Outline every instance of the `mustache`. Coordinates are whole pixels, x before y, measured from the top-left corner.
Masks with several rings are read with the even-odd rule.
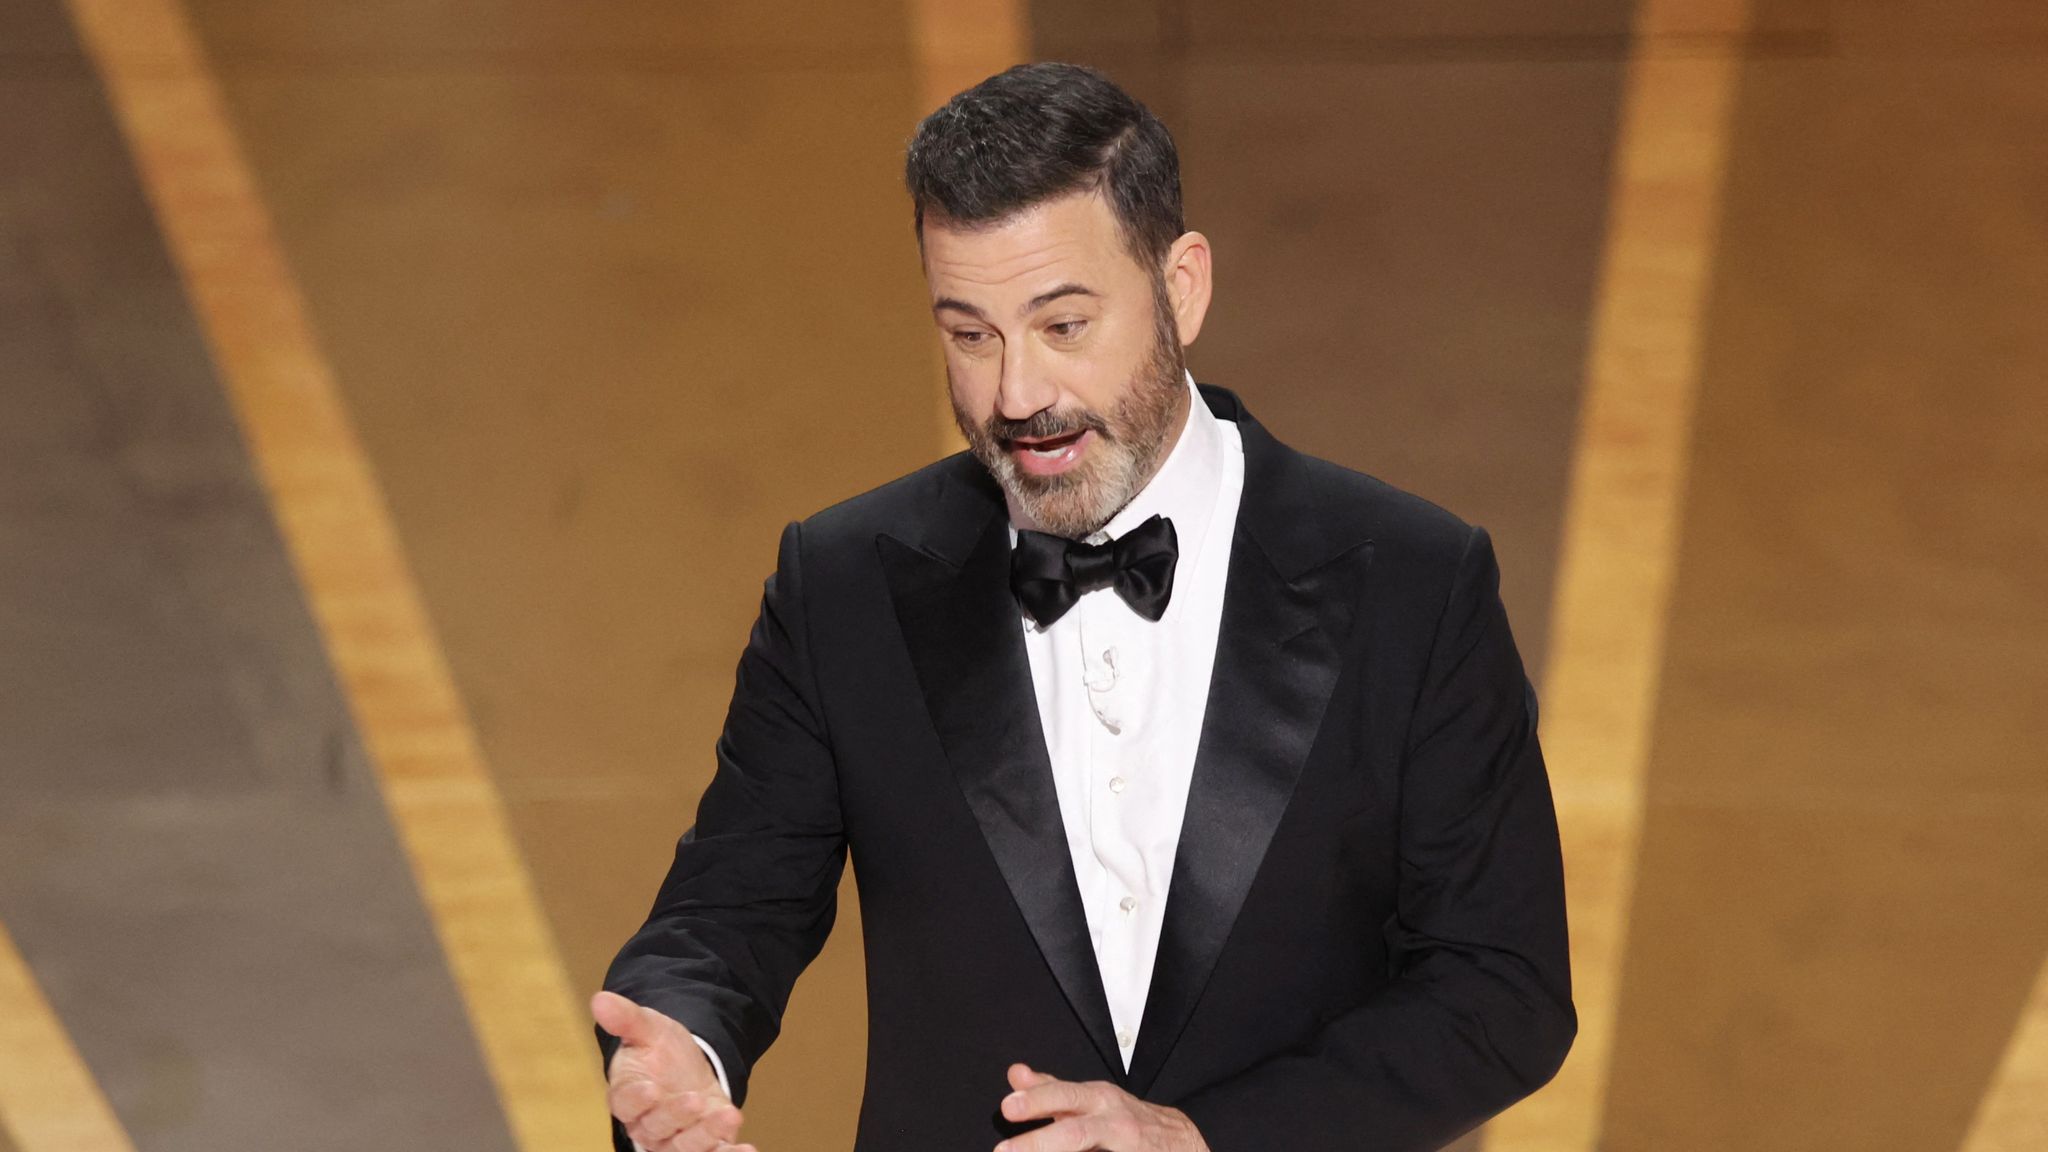
[[[1044,439],[1090,430],[1105,439],[1112,439],[1108,421],[1097,413],[1086,410],[1058,410],[1046,409],[1021,422],[993,415],[984,423],[984,429],[991,441],[1008,441],[1021,438]]]

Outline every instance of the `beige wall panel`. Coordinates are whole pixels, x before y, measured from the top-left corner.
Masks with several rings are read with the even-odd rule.
[[[1624,1152],[1859,1149],[1906,1152],[1956,1148],[2026,997],[2032,959],[2048,946],[2048,935],[2026,915],[2023,876],[2041,876],[2048,821],[2039,804],[1956,803],[1937,794],[1867,803],[1818,792],[1799,802],[1780,795],[1756,803],[1726,797],[1657,803],[1644,827],[1643,877],[1660,887],[1635,906],[1622,1017],[1601,1148]],[[1691,880],[1682,898],[1671,895],[1676,875]]]
[[[1654,1],[1639,8],[1604,247],[1600,295],[1579,415],[1546,664],[1543,738],[1558,810],[1570,915],[1572,984],[1579,1033],[1564,1065],[1546,1086],[1487,1125],[1485,1145],[1500,1152],[1567,1152],[1596,1149],[1612,1051],[1666,621],[1684,503],[1705,307],[1716,245],[1726,141],[1739,61],[1731,49],[1745,17],[1739,2]]]
[[[2048,6],[2029,0],[1890,0],[1884,4],[1863,0],[1758,0],[1756,29],[1766,37],[1785,33],[1825,54],[1878,54],[1919,58],[1957,54],[2037,56],[2048,50]]]
[[[2039,210],[2048,170],[2048,59],[2021,54],[1855,53],[1752,61],[1746,68],[1733,141],[1688,513],[1679,565],[1604,1146],[1619,1152],[1730,1148],[1916,1150],[1957,1147],[2019,1015],[2048,943],[2039,879],[2048,873],[2048,779],[2041,771],[2048,669],[2048,458],[2048,324],[2048,221]]]
[[[505,798],[577,988],[595,989],[608,959],[642,917],[712,768],[711,750],[781,525],[935,457],[928,321],[898,171],[917,103],[904,14],[892,5],[824,5],[772,14],[737,4],[682,22],[671,5],[379,7],[383,22],[332,9],[200,4],[244,133]],[[832,943],[798,990],[785,1035],[755,1078],[748,1135],[768,1147],[836,1147],[850,1143],[864,1044],[857,919],[850,906]]]
[[[1451,5],[1434,0],[1384,0],[1364,5],[1353,0],[1292,0],[1282,5],[1242,0],[1184,0],[1181,19],[1192,43],[1207,48],[1283,47],[1290,55],[1317,56],[1390,40],[1458,40],[1495,42],[1475,47],[1525,59],[1533,45],[1513,43],[1530,39],[1558,39],[1578,42],[1577,49],[1618,55],[1626,47],[1632,0],[1556,0],[1538,5],[1512,0],[1469,0]]]
[[[771,4],[705,0],[685,4],[670,0],[459,0],[366,0],[342,5],[309,0],[194,0],[191,7],[207,27],[210,46],[218,59],[274,67],[345,64],[382,70],[523,63],[601,73],[689,64],[746,71],[800,57],[812,65],[854,70],[895,65],[906,53],[902,5],[881,0]]]
[[[1519,648],[1532,677],[1542,669],[1554,566],[1598,265],[1621,69],[1607,62],[1461,62],[1191,66],[1182,96],[1190,223],[1215,241],[1216,303],[1189,360],[1198,378],[1241,390],[1252,410],[1289,443],[1421,494],[1493,532],[1502,557],[1503,589]]]
[[[563,1104],[574,1128],[541,1146],[571,1150],[601,1112],[599,1081],[546,940],[532,948],[539,907],[522,884],[448,886],[447,860],[491,863],[495,808],[471,804],[464,837],[430,836],[408,869],[417,804],[384,805],[391,693],[356,693],[366,647],[383,683],[403,682],[407,719],[436,723],[437,680],[421,675],[403,610],[374,617],[387,627],[367,645],[334,644],[336,614],[358,620],[410,602],[386,592],[381,512],[331,414],[332,393],[212,85],[174,0],[0,0],[0,83],[0,541],[0,812],[0,915],[50,998],[45,1014],[0,1005],[0,1029],[34,1081],[0,1108],[24,1152],[125,1146],[122,1126],[145,1152],[265,1147],[287,1132],[298,1152],[383,1147],[399,1132],[416,1144],[492,1152],[513,1146],[490,1074],[503,1075],[519,1126]],[[484,966],[454,941],[444,956],[422,900],[473,913],[492,943]],[[98,1108],[82,1101],[77,1077],[105,1086]],[[72,1043],[90,1071],[65,1067]]]
[[[2019,1018],[1992,1081],[1980,1101],[1961,1152],[2028,1152],[2048,1145],[2048,961],[2037,975],[2029,1001]]]
[[[1087,45],[1096,55],[1119,48],[1164,48],[1207,61],[1254,55],[1274,61],[1341,58],[1383,54],[1482,55],[1508,59],[1554,59],[1563,54],[1621,56],[1630,32],[1634,0],[1562,0],[1538,6],[1509,0],[1470,0],[1452,5],[1429,0],[1389,0],[1365,5],[1351,0],[1291,0],[1281,5],[1250,0],[1032,0],[1031,32],[1041,56],[1056,58],[1074,45]]]
[[[0,925],[0,1152],[26,1152],[134,1152],[134,1144],[37,983],[33,974],[4,925]]]

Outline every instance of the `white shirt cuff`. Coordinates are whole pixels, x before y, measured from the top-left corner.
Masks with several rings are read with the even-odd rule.
[[[719,1056],[707,1042],[693,1033],[691,1037],[706,1056],[712,1067],[718,1081],[722,1093],[730,1100],[732,1096],[730,1084]]]

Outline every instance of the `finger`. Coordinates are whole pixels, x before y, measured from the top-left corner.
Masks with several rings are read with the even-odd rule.
[[[1015,1121],[1079,1114],[1099,1107],[1095,1085],[1065,1082],[1052,1077],[1044,1077],[1039,1083],[1013,1092],[1002,1100],[1001,1111],[1006,1118]]]
[[[1056,1078],[1037,1071],[1022,1063],[1016,1063],[1008,1067],[1007,1074],[1008,1081],[1013,1090],[1022,1090]]]
[[[659,1014],[643,1008],[624,996],[608,991],[600,991],[591,998],[590,1011],[595,1022],[608,1033],[628,1045],[642,1046],[651,1044],[658,1034]]]
[[[1095,1152],[1102,1147],[1097,1119],[1090,1117],[1067,1117],[1023,1135],[1006,1140],[996,1146],[993,1152]]]
[[[646,1147],[655,1146],[686,1131],[699,1121],[706,1111],[707,1101],[695,1092],[686,1092],[666,1096],[628,1127],[629,1132]]]
[[[728,1102],[719,1099],[697,1123],[677,1133],[669,1142],[669,1152],[711,1152],[715,1149],[729,1148],[726,1142],[737,1136],[741,1120],[740,1111]]]
[[[657,1110],[650,1112],[626,1128],[628,1135],[640,1149],[665,1149],[681,1129],[674,1114]]]
[[[624,1123],[629,1125],[637,1121],[658,1103],[662,1096],[661,1090],[651,1081],[638,1076],[622,1080],[607,1091],[607,1103],[612,1115]]]

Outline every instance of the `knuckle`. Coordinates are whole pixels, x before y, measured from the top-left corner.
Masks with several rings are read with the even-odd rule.
[[[658,1116],[649,1116],[627,1126],[628,1134],[644,1147],[651,1147],[667,1140],[675,1131],[673,1124],[665,1122]]]

